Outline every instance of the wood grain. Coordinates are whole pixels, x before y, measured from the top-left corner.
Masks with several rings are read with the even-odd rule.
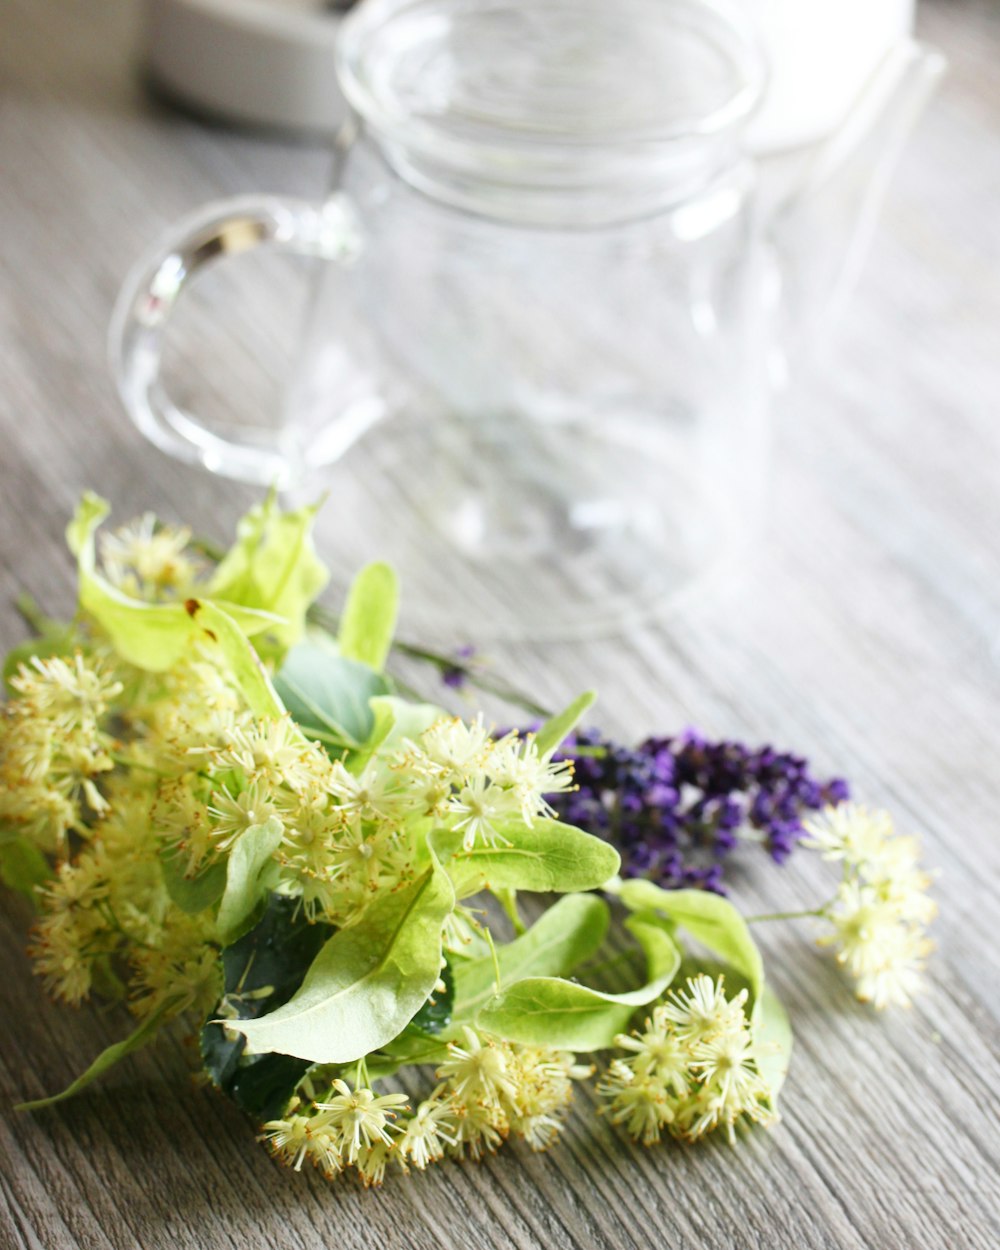
[[[192,1083],[185,1041],[173,1036],[124,1064],[89,1095],[41,1115],[17,1116],[10,1104],[59,1088],[124,1027],[119,1015],[46,1004],[23,956],[28,910],[5,896],[0,926],[3,1099],[0,1246],[94,1250],[360,1247],[619,1250],[623,1247],[918,1250],[988,1250],[1000,1244],[1000,962],[997,955],[1000,783],[1000,349],[1000,86],[1000,10],[988,0],[933,0],[922,12],[924,33],[952,58],[952,73],[905,156],[871,260],[834,352],[783,400],[768,539],[737,581],[678,620],[587,645],[499,648],[502,669],[553,704],[584,685],[602,688],[602,724],[629,738],[694,722],[709,731],[796,747],[925,834],[942,908],[929,990],[912,1011],[873,1019],[803,932],[775,925],[761,932],[771,977],[792,1012],[798,1043],[779,1127],[729,1147],[635,1149],[592,1115],[575,1114],[560,1147],[546,1156],[511,1147],[481,1166],[451,1165],[371,1194],[275,1166],[234,1107]],[[104,363],[104,332],[113,297],[131,259],[168,222],[211,196],[255,189],[318,195],[330,164],[322,151],[208,129],[149,102],[130,69],[133,11],[93,0],[1,0],[0,18],[0,645],[22,637],[12,598],[26,588],[52,613],[71,609],[73,577],[61,530],[81,488],[100,489],[122,518],[149,508],[222,538],[253,494],[167,460],[147,446],[119,410]],[[265,409],[293,335],[302,277],[290,268],[249,277],[239,322],[220,348],[227,370],[204,386],[245,386],[242,401]],[[795,860],[783,874],[750,865],[739,885],[739,901],[766,910],[821,896],[824,866]]]

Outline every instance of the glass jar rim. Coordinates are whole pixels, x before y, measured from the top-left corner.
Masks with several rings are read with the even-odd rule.
[[[678,29],[703,27],[699,35],[705,46],[728,58],[733,84],[711,107],[668,118],[651,117],[647,123],[610,127],[599,133],[505,125],[503,116],[480,115],[480,126],[471,125],[461,134],[453,133],[434,112],[409,109],[389,88],[376,60],[392,45],[392,28],[406,20],[511,13],[539,7],[525,4],[525,0],[366,0],[343,20],[336,59],[339,83],[352,109],[376,135],[396,146],[466,170],[477,167],[496,172],[533,169],[567,169],[572,160],[578,168],[595,167],[608,157],[619,175],[628,155],[660,165],[678,148],[739,131],[760,104],[769,72],[754,24],[745,11],[730,0],[655,0],[655,7],[647,0],[616,0],[614,17],[639,21],[644,16],[674,22]],[[572,21],[608,8],[606,0],[545,0],[546,15]]]

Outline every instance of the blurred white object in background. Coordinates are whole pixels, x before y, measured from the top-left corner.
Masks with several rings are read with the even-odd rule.
[[[336,132],[346,115],[347,107],[335,79],[334,50],[341,14],[322,0],[145,0],[144,65],[154,85],[174,101],[217,120],[317,134]]]
[[[749,142],[755,151],[763,152],[784,150],[808,144],[835,132],[890,49],[913,32],[915,0],[741,0],[754,17],[772,72],[764,101],[749,130]]]
[[[316,133],[335,132],[347,110],[333,74],[333,51],[341,15],[322,0],[146,0],[145,62],[153,82],[177,102],[221,120]],[[771,67],[771,81],[762,107],[749,132],[750,146],[757,152],[781,151],[816,141],[836,130],[890,48],[913,30],[914,0],[741,0],[756,19]]]

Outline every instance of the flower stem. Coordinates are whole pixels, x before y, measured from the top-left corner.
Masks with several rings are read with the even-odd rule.
[[[819,908],[769,913],[745,917],[746,923],[750,924],[778,920],[792,920],[813,917],[819,917],[825,915],[825,907],[817,907]]]
[[[400,640],[394,640],[392,649],[400,655],[433,665],[442,673],[460,674],[462,679],[485,693],[493,695],[533,716],[544,720],[550,718],[551,712],[517,688],[499,679],[485,677],[476,664],[466,662],[452,654]],[[307,619],[336,637],[340,620],[335,613],[314,603],[308,610]],[[225,554],[222,548],[204,538],[196,537],[189,544],[207,559],[217,564]],[[22,614],[32,623],[22,608]]]
[[[400,655],[432,665],[441,672],[458,672],[470,684],[484,692],[495,696],[535,717],[546,719],[551,715],[550,711],[513,686],[499,679],[493,679],[485,676],[477,665],[465,662],[459,657],[424,646],[397,639],[393,643],[393,650]],[[339,624],[337,616],[328,609],[315,604],[308,611],[306,618],[335,637]]]

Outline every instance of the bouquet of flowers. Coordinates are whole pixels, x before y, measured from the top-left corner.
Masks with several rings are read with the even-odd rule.
[[[149,516],[99,537],[107,505],[87,494],[66,533],[79,570],[79,612],[70,624],[34,618],[40,635],[12,651],[3,670],[10,696],[0,716],[0,870],[7,885],[27,892],[39,909],[29,951],[48,991],[71,1005],[93,996],[126,1001],[136,1027],[101,1055],[61,1094],[24,1105],[33,1109],[75,1094],[178,1017],[197,1033],[204,1076],[240,1105],[276,1156],[298,1169],[308,1160],[332,1177],[352,1168],[370,1185],[394,1168],[410,1174],[448,1156],[478,1158],[515,1134],[540,1150],[557,1139],[575,1084],[596,1074],[602,1112],[646,1144],[773,1122],[792,1041],[787,1016],[769,986],[747,922],[724,894],[724,859],[738,842],[758,841],[780,862],[803,839],[843,870],[832,900],[803,914],[819,918],[864,1000],[905,1004],[918,986],[933,908],[916,840],[895,834],[889,816],[850,804],[842,781],[816,782],[800,758],[682,735],[625,749],[578,725],[593,703],[590,693],[527,731],[495,729],[403,695],[387,673],[399,593],[392,569],[375,563],[358,574],[333,630],[313,603],[327,580],[310,538],[314,509],[282,512],[272,497],[244,517],[231,550],[218,554]],[[465,655],[443,664],[452,685],[476,670]],[[607,969],[626,964],[633,987],[609,989]],[[603,951],[613,920],[627,947],[609,959]]]

